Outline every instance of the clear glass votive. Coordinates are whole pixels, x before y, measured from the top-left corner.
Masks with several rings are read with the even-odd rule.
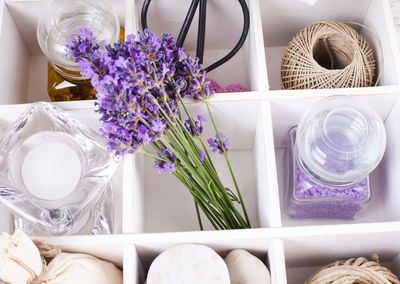
[[[51,104],[43,102],[32,104],[6,132],[0,141],[0,202],[6,205],[12,213],[20,217],[22,221],[26,223],[23,227],[29,226],[33,231],[56,235],[65,234],[72,234],[80,231],[91,220],[98,218],[98,214],[107,206],[107,192],[111,178],[117,166],[118,160],[112,153],[107,150],[107,145],[99,134]],[[103,204],[103,209],[97,209],[99,204]],[[108,230],[105,225],[103,232]]]
[[[286,212],[293,218],[353,219],[367,203],[371,195],[369,175],[375,168],[383,156],[386,145],[386,138],[385,129],[381,119],[373,109],[363,102],[353,97],[345,96],[334,96],[321,100],[303,115],[297,127],[292,128],[289,132],[289,181],[287,193]]]
[[[97,199],[90,203],[89,204],[91,205],[84,209],[87,213],[81,218],[79,218],[79,224],[74,224],[74,230],[68,233],[91,235],[113,234],[113,197],[111,183],[108,184],[102,189],[100,194]],[[13,216],[14,229],[19,229],[30,235],[39,235],[43,233],[40,229],[37,228],[36,224],[28,221],[26,219],[19,216]]]
[[[51,0],[43,11],[39,20],[37,31],[37,39],[42,50],[49,62],[48,75],[48,92],[52,101],[67,101],[72,100],[95,99],[95,91],[90,84],[90,80],[84,77],[80,73],[80,68],[75,62],[73,58],[68,58],[66,51],[66,39],[71,35],[75,34],[78,29],[83,28],[89,28],[98,41],[104,41],[107,43],[112,43],[118,41],[120,34],[120,27],[118,17],[115,11],[101,0]]]

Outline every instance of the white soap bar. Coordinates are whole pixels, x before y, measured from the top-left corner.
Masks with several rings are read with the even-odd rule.
[[[59,142],[47,142],[39,145],[32,149],[26,156],[23,162],[21,173],[24,184],[27,190],[34,196],[40,199],[49,200],[57,200],[65,197],[73,192],[79,181],[81,176],[82,166],[78,154],[67,144]]]
[[[228,268],[231,281],[231,284],[271,284],[270,274],[267,268],[263,262],[259,259],[246,251],[242,249],[235,249],[228,254],[225,259],[226,264]]]
[[[208,247],[201,245],[185,244],[170,248],[159,255],[153,262],[150,267],[147,278],[147,284],[230,284],[229,273],[225,263],[221,257],[214,251]]]

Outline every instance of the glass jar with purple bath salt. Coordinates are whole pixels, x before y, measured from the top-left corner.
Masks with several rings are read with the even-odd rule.
[[[290,173],[287,191],[287,202],[285,210],[291,218],[346,219],[354,219],[370,198],[371,194],[369,175],[379,163],[384,153],[386,144],[386,134],[382,120],[375,111],[361,100],[348,96],[331,96],[318,102],[303,115],[297,127],[293,127],[289,132],[289,155]]]

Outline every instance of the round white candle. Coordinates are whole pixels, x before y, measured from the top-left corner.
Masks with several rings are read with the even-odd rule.
[[[24,184],[27,190],[35,197],[46,200],[58,200],[70,194],[75,188],[80,180],[82,167],[78,154],[67,144],[60,142],[47,142],[39,145],[32,149],[26,156],[22,165],[21,173]]]

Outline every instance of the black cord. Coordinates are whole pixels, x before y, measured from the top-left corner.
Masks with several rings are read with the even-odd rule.
[[[209,72],[223,64],[233,57],[240,49],[243,45],[247,37],[250,25],[250,16],[247,4],[246,4],[245,0],[238,0],[243,12],[244,23],[241,36],[239,40],[233,49],[226,55],[221,59],[204,69],[204,71]],[[205,13],[206,0],[201,0],[200,5],[199,30],[197,46],[197,50],[196,54],[203,56],[204,52],[205,27]],[[190,25],[192,21],[199,2],[199,0],[192,0],[190,8],[178,37],[177,46],[182,47],[184,39],[185,39]],[[148,29],[147,20],[147,16],[149,5],[152,0],[144,0],[141,13],[141,19],[142,29]],[[200,32],[202,28],[201,23],[204,23],[204,33],[202,36]],[[201,5],[204,5],[202,14]],[[203,21],[201,16],[203,13],[204,15]],[[202,47],[201,52],[200,49],[199,42]],[[202,63],[202,57],[201,60]]]

